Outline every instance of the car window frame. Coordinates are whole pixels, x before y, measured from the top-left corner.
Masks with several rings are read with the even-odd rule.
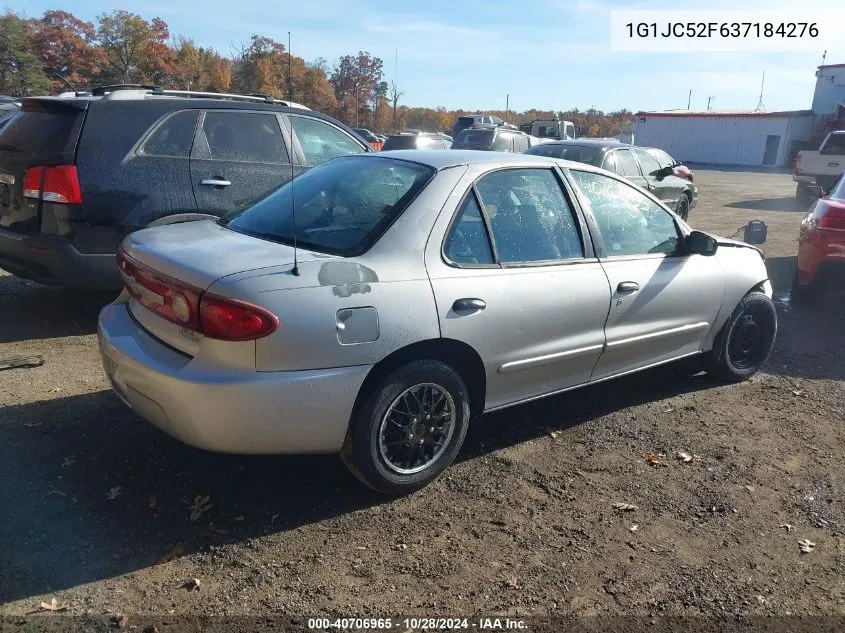
[[[622,152],[628,152],[637,168],[638,173],[630,175],[622,174],[617,171],[616,173],[624,178],[637,177],[645,177],[643,173],[638,159],[634,153],[630,148],[615,148],[612,150],[616,155],[618,167],[624,171],[624,167],[622,164],[621,158]]]
[[[452,211],[452,216],[441,238],[440,251],[441,261],[449,267],[457,269],[496,269],[505,270],[515,268],[543,268],[551,266],[568,266],[587,263],[596,263],[598,259],[590,231],[579,200],[559,165],[514,165],[490,169],[475,177]],[[508,262],[504,263],[499,260],[498,252],[489,216],[477,188],[478,181],[496,172],[516,169],[549,170],[557,182],[564,198],[570,207],[583,249],[583,258],[560,259],[522,262]],[[494,260],[492,264],[456,263],[448,257],[446,251],[446,244],[460,218],[462,206],[470,194],[474,195],[479,208]]]
[[[200,114],[197,123],[194,140],[190,155],[191,160],[203,160],[226,163],[273,165],[296,165],[295,154],[290,133],[280,113],[266,110],[260,110],[229,108],[210,108],[206,107],[200,109]],[[280,128],[282,140],[288,153],[288,162],[273,163],[254,161],[237,161],[229,159],[213,158],[211,151],[204,129],[205,115],[210,112],[258,114],[275,117]]]
[[[291,120],[294,117],[307,118],[327,125],[350,137],[354,141],[363,148],[362,154],[372,150],[364,139],[357,139],[355,133],[350,134],[347,131],[331,122],[318,117],[311,116],[306,112],[299,113],[286,112],[279,114],[283,122],[283,127],[286,129],[293,147],[295,159],[294,165],[310,168],[316,165],[310,165],[304,152],[297,136],[293,131],[293,124]]]
[[[691,230],[674,212],[653,195],[632,183],[623,176],[610,171],[598,172],[587,169],[575,169],[567,168],[564,173],[569,180],[575,195],[578,199],[595,249],[596,257],[599,261],[616,261],[689,257],[690,254],[686,246],[686,240]],[[591,173],[595,173],[600,176],[614,180],[625,186],[630,188],[640,195],[644,196],[663,210],[668,213],[674,224],[679,237],[680,250],[675,254],[657,253],[614,255],[609,253],[588,199],[581,199],[586,198],[572,173],[576,171]]]
[[[638,164],[642,176],[646,178],[652,177],[656,179],[658,173],[663,167],[652,154],[645,149],[638,147],[631,147],[629,150],[633,155]],[[658,169],[654,171],[646,173],[646,172],[641,161],[641,153],[649,157],[658,167]]]

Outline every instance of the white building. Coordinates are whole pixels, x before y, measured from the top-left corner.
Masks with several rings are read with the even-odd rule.
[[[641,112],[636,115],[635,145],[662,148],[681,162],[753,166],[766,165],[781,166],[790,164],[796,145],[810,139],[814,124],[814,113],[810,110],[778,112],[752,111],[682,110],[657,112]]]
[[[812,105],[812,109],[815,114],[815,122],[819,137],[823,136],[830,128],[831,121],[845,121],[845,64],[835,64],[819,66],[816,73],[816,86]]]

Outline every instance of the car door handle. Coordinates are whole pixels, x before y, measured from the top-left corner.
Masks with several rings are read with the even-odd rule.
[[[452,310],[455,312],[462,312],[479,311],[486,308],[486,302],[477,298],[463,298],[455,301],[452,306]]]
[[[620,282],[617,287],[617,292],[622,293],[626,293],[635,292],[639,290],[639,285],[635,282],[628,281],[624,282]]]
[[[221,179],[217,177],[209,179],[205,179],[201,181],[201,184],[207,186],[222,187],[226,187],[231,185],[231,181]]]

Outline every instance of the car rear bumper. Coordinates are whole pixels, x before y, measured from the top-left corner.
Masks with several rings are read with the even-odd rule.
[[[827,239],[823,236],[810,234],[809,239],[804,235],[799,244],[797,263],[799,284],[819,284],[832,289],[845,289],[845,233],[838,239]]]
[[[113,303],[103,309],[99,317],[98,336],[103,365],[115,391],[135,412],[163,431],[191,446],[217,452],[247,454],[320,453],[339,452],[343,444],[352,410],[360,388],[371,365],[318,370],[285,372],[260,372],[217,367],[175,351],[150,335],[134,321],[125,303]]]
[[[0,267],[15,275],[45,284],[87,289],[119,290],[122,285],[119,273],[116,266],[114,254],[89,254],[78,251],[68,240],[56,235],[24,235],[0,228]]]
[[[816,185],[816,180],[815,176],[802,174],[793,174],[793,179],[795,182],[810,185]]]

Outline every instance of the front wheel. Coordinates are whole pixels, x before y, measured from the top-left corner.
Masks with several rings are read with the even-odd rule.
[[[465,385],[459,374],[441,361],[422,360],[409,363],[392,372],[366,399],[354,417],[341,456],[350,471],[365,484],[383,494],[398,496],[418,490],[437,478],[455,459],[464,441],[470,418],[469,396]]]
[[[777,329],[777,316],[774,304],[768,296],[760,292],[751,292],[742,299],[716,338],[713,349],[705,357],[705,369],[710,375],[727,382],[740,382],[746,380],[759,371],[768,358],[773,347]]]
[[[687,221],[689,213],[689,198],[683,193],[677,204],[676,209],[676,213],[679,217],[685,221]]]

